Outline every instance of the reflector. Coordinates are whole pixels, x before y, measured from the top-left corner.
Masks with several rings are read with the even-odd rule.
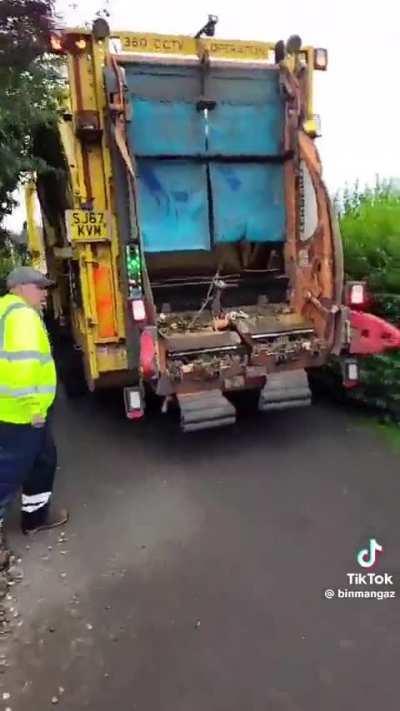
[[[367,307],[369,302],[369,298],[367,290],[367,286],[365,282],[347,282],[345,286],[345,301],[346,305],[358,311],[363,311]]]
[[[144,303],[142,299],[136,299],[132,300],[132,312],[134,320],[140,322],[145,320],[146,319],[146,315]]]
[[[358,284],[353,284],[350,291],[350,305],[354,306],[361,305],[365,303],[365,289],[364,284],[360,283]]]
[[[357,360],[351,359],[346,359],[343,364],[343,384],[345,388],[350,389],[356,387],[359,383],[359,366]]]
[[[124,390],[124,396],[125,410],[127,418],[132,420],[136,420],[141,419],[144,415],[144,403],[142,395],[140,388],[133,388],[126,387]]]

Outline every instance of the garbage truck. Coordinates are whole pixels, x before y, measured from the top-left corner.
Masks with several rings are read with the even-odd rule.
[[[106,21],[99,17],[90,29],[74,28],[51,32],[51,50],[62,58],[64,85],[57,130],[44,126],[35,137],[36,151],[50,168],[32,181],[27,190],[28,240],[33,262],[43,264],[58,285],[51,295],[51,330],[62,351],[59,360],[66,392],[74,395],[82,389],[120,388],[127,416],[133,420],[144,417],[147,392],[159,397],[164,413],[172,402],[179,406],[183,431],[233,424],[236,414],[234,393],[253,390],[260,412],[310,405],[309,372],[322,367],[333,353],[341,361],[344,384],[355,387],[358,379],[358,356],[399,347],[399,331],[366,311],[365,283],[344,283],[342,245],[337,221],[324,181],[316,140],[321,130],[314,110],[314,73],[328,69],[327,50],[305,45],[296,34],[285,42],[227,41],[200,32],[194,37],[111,31]],[[40,203],[42,229],[35,225],[33,200]]]

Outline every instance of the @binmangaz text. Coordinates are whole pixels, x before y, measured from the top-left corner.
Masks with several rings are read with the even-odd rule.
[[[346,574],[343,586],[324,589],[324,596],[326,600],[339,599],[374,599],[378,600],[391,599],[396,599],[397,595],[395,575],[387,572],[378,573],[372,572],[352,572]],[[383,546],[374,538],[369,539],[367,547],[361,549],[356,555],[356,560],[359,566],[364,569],[371,568],[376,565],[378,557],[382,555],[383,551]]]

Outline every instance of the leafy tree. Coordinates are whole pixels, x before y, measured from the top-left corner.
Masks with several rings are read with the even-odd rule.
[[[43,171],[49,170],[47,164],[35,152],[35,136],[42,127],[55,125],[57,118],[57,99],[61,84],[57,69],[57,61],[48,54],[49,44],[49,36],[54,20],[53,0],[0,0],[0,228],[5,215],[10,213],[14,205],[12,194],[25,173],[32,170]]]

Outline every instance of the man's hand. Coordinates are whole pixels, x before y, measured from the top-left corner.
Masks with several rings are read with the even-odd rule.
[[[42,428],[45,424],[45,418],[40,414],[38,414],[33,416],[31,421],[31,425],[36,428]]]

